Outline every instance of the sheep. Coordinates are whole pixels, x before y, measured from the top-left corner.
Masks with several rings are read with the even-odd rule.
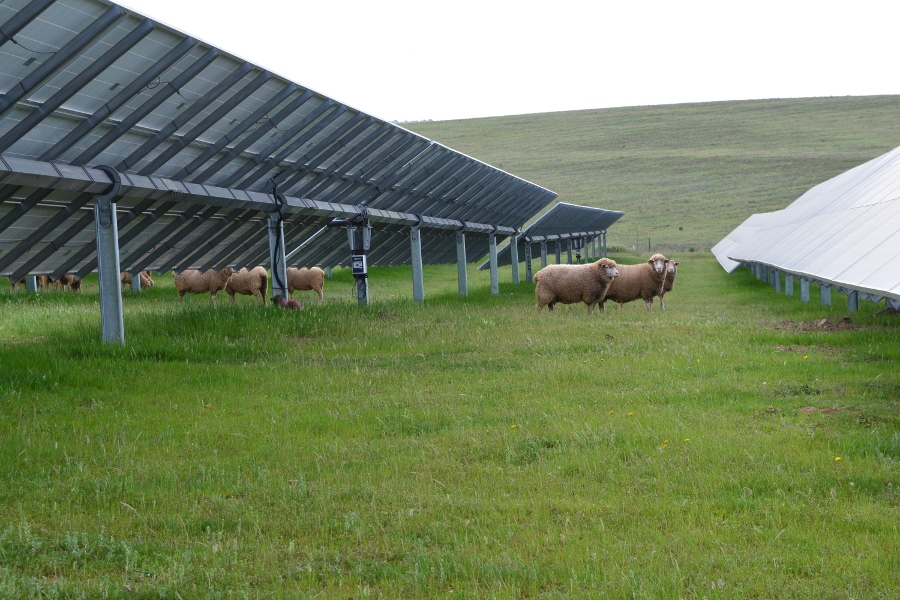
[[[308,269],[304,267],[299,269],[293,268],[288,268],[287,271],[289,298],[292,298],[294,290],[301,291],[315,290],[318,296],[319,301],[323,301],[324,275],[324,271],[317,267],[312,267]]]
[[[232,276],[234,272],[230,267],[225,267],[217,273],[211,269],[201,274],[198,270],[186,270],[178,274],[174,274],[175,284],[178,291],[180,301],[183,302],[185,293],[202,294],[208,292],[211,294],[212,303],[215,307],[217,293],[225,288],[229,280]]]
[[[533,276],[536,286],[535,290],[538,312],[545,304],[551,312],[557,302],[568,304],[583,302],[588,305],[588,315],[592,314],[595,306],[603,300],[611,283],[619,276],[618,268],[616,262],[606,257],[593,263],[582,265],[548,265]]]
[[[621,305],[642,298],[645,302],[648,312],[652,312],[652,300],[655,295],[660,295],[665,281],[667,259],[661,254],[654,254],[647,262],[634,265],[619,265],[619,276],[610,286],[605,297],[598,303],[602,312],[606,300],[613,300]]]
[[[38,290],[50,290],[53,282],[49,275],[39,275],[36,277],[37,287]]]
[[[664,297],[666,293],[672,291],[677,273],[677,266],[679,263],[673,260],[666,260],[666,278],[662,289],[659,294],[660,300],[660,306],[662,310],[665,310],[664,303]]]
[[[142,271],[139,273],[140,283],[140,289],[148,289],[154,285],[154,283],[150,271]],[[122,289],[124,290],[126,286],[130,286],[133,280],[132,276],[126,272],[120,272],[120,280]]]
[[[65,274],[57,280],[53,282],[54,289],[67,289],[72,292],[82,292],[82,280],[78,278],[73,274]]]
[[[10,283],[13,291],[17,291],[20,284],[21,285],[22,285],[26,283],[26,279],[27,278],[23,277],[17,281],[12,278],[13,277],[8,277]]]
[[[261,266],[258,266],[249,271],[245,267],[235,273],[227,283],[225,289],[230,296],[231,304],[235,304],[235,294],[251,295],[255,296],[260,304],[264,304],[267,291],[268,274],[265,268]]]

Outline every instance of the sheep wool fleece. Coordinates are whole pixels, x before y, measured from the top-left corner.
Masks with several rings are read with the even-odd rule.
[[[584,302],[588,307],[588,314],[592,313],[595,306],[603,300],[611,283],[617,276],[617,264],[612,259],[604,258],[593,263],[582,265],[549,265],[534,275],[537,311],[545,305],[552,311],[557,302],[565,304]]]

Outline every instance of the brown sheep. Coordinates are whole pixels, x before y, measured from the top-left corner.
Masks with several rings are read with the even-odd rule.
[[[174,275],[175,282],[178,292],[180,301],[183,302],[185,293],[202,294],[208,292],[211,294],[212,305],[216,305],[216,297],[217,293],[225,288],[229,280],[233,274],[233,270],[229,267],[225,267],[217,273],[211,269],[201,274],[198,270],[187,270]]]
[[[16,281],[11,277],[8,277],[10,283],[13,291],[17,291],[19,286],[19,285],[23,285],[26,284],[26,278],[22,277],[20,280]]]
[[[664,296],[674,288],[674,284],[677,273],[677,266],[679,263],[673,260],[666,260],[666,278],[661,292],[658,294],[660,298],[660,306],[662,310],[665,310],[664,303]]]
[[[268,274],[265,268],[261,266],[258,266],[249,271],[245,267],[234,274],[228,282],[225,289],[230,296],[231,304],[235,304],[235,294],[251,295],[255,296],[260,304],[264,304],[267,291]]]
[[[593,263],[582,265],[549,265],[534,275],[536,299],[538,312],[545,304],[551,312],[556,303],[570,304],[584,302],[588,307],[588,315],[592,314],[595,306],[603,300],[611,284],[619,275],[616,262],[606,257]]]
[[[77,278],[74,274],[65,274],[57,280],[53,282],[54,289],[67,289],[72,292],[82,292],[82,280]]]
[[[142,271],[139,273],[140,281],[140,286],[142,290],[151,288],[154,284],[150,271]],[[120,272],[120,280],[122,289],[124,290],[126,286],[130,286],[133,280],[132,276],[126,272]]]
[[[292,298],[294,290],[301,291],[315,290],[318,296],[319,301],[323,301],[324,275],[324,271],[317,267],[312,267],[308,269],[304,267],[299,269],[293,268],[288,268],[287,271],[289,298]]]
[[[654,254],[647,262],[634,265],[619,265],[619,276],[610,286],[605,298],[600,302],[600,309],[604,310],[605,301],[610,300],[617,302],[621,305],[639,299],[644,299],[648,312],[652,312],[652,300],[655,295],[660,295],[665,281],[667,259],[661,254]]]
[[[37,290],[50,290],[53,282],[49,275],[39,275],[36,277],[37,283]]]

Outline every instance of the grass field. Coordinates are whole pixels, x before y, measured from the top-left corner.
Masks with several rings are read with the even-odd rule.
[[[649,239],[653,251],[686,252],[689,247],[710,248],[751,214],[781,209],[815,185],[882,154],[900,144],[900,96],[875,96],[720,102],[575,111],[453,121],[410,123],[403,126],[558,193],[560,201],[624,211],[626,215],[609,230],[609,245],[646,251]]]
[[[351,277],[341,270],[327,283],[324,305],[306,299],[299,313],[259,307],[245,296],[234,307],[196,296],[179,305],[170,275],[140,294],[124,293],[126,346],[101,345],[96,280],[88,280],[84,294],[12,292],[4,281],[0,290],[0,598],[503,598],[897,598],[900,567],[898,512],[900,505],[900,419],[898,413],[900,330],[869,301],[853,317],[853,328],[805,329],[795,323],[847,314],[842,294],[831,308],[783,297],[743,269],[729,277],[707,253],[680,255],[679,279],[664,311],[648,315],[638,302],[588,318],[583,304],[535,314],[533,285],[512,286],[504,269],[500,296],[491,297],[486,273],[470,270],[470,298],[456,296],[455,266],[426,267],[426,303],[413,304],[409,268],[372,269],[372,305],[362,310],[351,301]]]

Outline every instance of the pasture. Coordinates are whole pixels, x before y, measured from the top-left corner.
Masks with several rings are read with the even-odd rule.
[[[511,285],[508,268],[501,271],[501,295],[490,296],[487,273],[470,270],[470,297],[457,297],[455,265],[425,267],[426,304],[413,304],[409,268],[371,269],[371,307],[356,307],[349,273],[338,269],[326,285],[323,305],[302,292],[303,312],[260,308],[246,295],[232,308],[223,293],[214,309],[207,294],[178,303],[171,275],[156,277],[156,286],[139,294],[124,292],[126,346],[101,345],[96,279],[87,279],[84,294],[12,292],[4,279],[0,290],[0,598],[317,598],[891,598],[897,596],[900,432],[900,334],[895,317],[874,314],[884,308],[866,301],[849,325],[828,326],[816,320],[846,316],[845,297],[835,293],[832,308],[780,296],[744,269],[727,276],[706,251],[674,256],[681,263],[676,288],[666,298],[667,310],[647,314],[640,301],[588,317],[584,305],[558,306],[554,313],[535,313],[533,284]],[[639,262],[643,255],[614,256],[621,263]]]

